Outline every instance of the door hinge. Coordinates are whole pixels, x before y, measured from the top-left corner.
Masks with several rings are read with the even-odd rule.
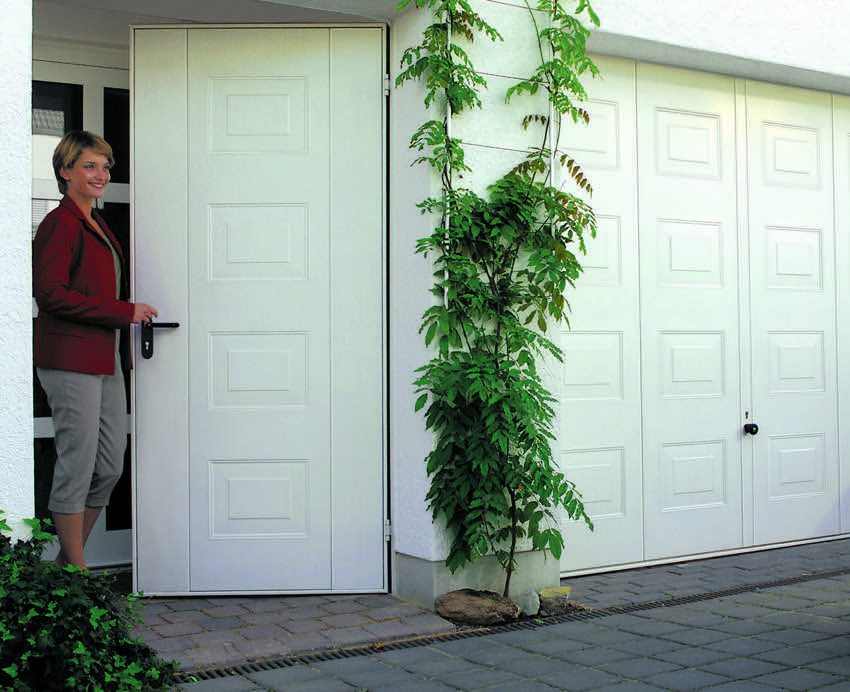
[[[384,522],[384,538],[385,542],[390,542],[392,537],[392,525],[390,520],[386,519]]]
[[[385,73],[383,83],[384,96],[389,96],[391,87],[390,75]]]

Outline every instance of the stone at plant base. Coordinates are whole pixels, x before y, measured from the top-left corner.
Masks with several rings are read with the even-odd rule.
[[[517,618],[520,610],[512,600],[492,591],[464,588],[442,594],[435,602],[435,610],[438,615],[450,621],[466,624],[479,625],[491,625],[511,621]]]
[[[515,603],[519,608],[522,614],[528,617],[533,617],[537,615],[540,609],[540,599],[538,595],[535,591],[529,591],[524,593],[515,599]]]
[[[557,613],[562,612],[567,608],[571,591],[571,587],[567,586],[560,586],[558,587],[548,587],[544,588],[539,592],[540,606],[540,611],[547,613]]]

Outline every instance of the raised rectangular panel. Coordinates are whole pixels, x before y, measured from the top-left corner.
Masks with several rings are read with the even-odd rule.
[[[214,77],[209,79],[208,88],[209,153],[235,153],[306,152],[308,147],[307,118],[307,79],[302,77]]]
[[[591,119],[588,124],[570,124],[566,127],[562,136],[561,148],[571,154],[575,153],[575,158],[582,167],[610,169],[618,169],[620,165],[619,118],[619,106],[617,102],[591,99],[585,105]]]
[[[306,537],[309,529],[308,519],[309,475],[308,462],[302,459],[282,460],[225,459],[209,461],[211,498],[210,503],[210,538],[227,538],[237,536],[261,538]]]
[[[659,283],[662,285],[721,286],[723,281],[723,270],[722,261],[723,253],[721,224],[694,221],[658,219],[657,242]]]
[[[663,444],[661,451],[662,483],[662,507],[665,512],[723,505],[727,502],[725,482],[726,450],[724,441],[713,441],[709,442]]]
[[[582,494],[582,500],[589,515],[594,519],[621,517],[625,515],[625,449],[621,447],[563,451],[561,457],[561,468],[568,479],[574,482],[577,488]]]
[[[579,259],[583,269],[580,280],[581,284],[592,285],[611,285],[618,286],[622,284],[622,245],[621,218],[617,216],[597,215],[597,232],[596,237],[588,242],[586,256]]]
[[[820,332],[798,332],[774,331],[768,333],[769,369],[769,394],[812,392],[825,392],[825,367],[824,334]]]
[[[823,233],[821,229],[811,229],[766,227],[768,257],[766,277],[768,288],[821,290],[823,286]]]
[[[825,439],[822,433],[801,435],[773,436],[769,439],[768,461],[769,467],[769,488],[770,498],[774,499],[821,494],[825,491]]]
[[[221,204],[208,207],[208,273],[211,281],[230,280],[305,280],[308,275],[308,207],[302,204]]]
[[[214,332],[209,334],[210,382],[210,409],[245,408],[269,408],[305,406],[307,402],[307,354],[308,334],[295,332],[282,333]]]
[[[656,163],[658,174],[715,179],[720,177],[720,140],[719,135],[720,119],[717,115],[656,108]]]
[[[764,140],[764,168],[765,184],[815,188],[820,187],[820,154],[819,133],[817,129],[777,123],[763,122],[762,129]]]
[[[622,332],[564,332],[562,343],[564,354],[564,380],[563,397],[564,401],[579,400],[623,399],[623,359]]]
[[[714,397],[723,396],[725,392],[724,385],[725,379],[724,334],[720,332],[677,332],[669,331],[660,333],[660,349],[662,361],[661,376],[661,393],[664,398],[697,397]]]

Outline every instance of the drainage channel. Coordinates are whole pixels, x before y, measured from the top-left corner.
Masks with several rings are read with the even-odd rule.
[[[620,614],[628,614],[657,608],[684,605],[751,592],[850,574],[850,567],[719,589],[713,591],[602,608],[589,609],[520,620],[504,624],[441,634],[408,638],[349,648],[324,650],[293,656],[251,662],[225,667],[192,671],[181,671],[174,675],[174,684],[209,680],[315,663],[366,656],[381,652],[420,647],[443,642],[480,637],[510,631],[529,630],[566,622],[594,620]]]

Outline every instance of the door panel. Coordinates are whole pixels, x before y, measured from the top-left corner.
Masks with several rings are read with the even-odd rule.
[[[176,476],[185,476],[187,526],[173,540],[185,555],[186,592],[382,590],[386,588],[383,543],[384,491],[383,423],[382,42],[380,29],[327,29],[229,28],[186,30],[185,144],[188,178],[183,215],[187,242],[175,244],[187,269],[186,286],[158,306],[164,321],[186,301],[180,332],[186,343],[187,459],[177,458]],[[141,444],[138,465],[147,480],[139,483],[141,508],[158,486],[150,477],[153,451]],[[168,247],[173,229],[145,229],[144,244]],[[144,361],[138,371],[140,410],[153,392]],[[158,332],[154,360],[181,357],[168,351],[168,336]],[[369,335],[352,348],[342,348],[359,325]],[[135,173],[143,189],[156,185],[148,168]],[[139,563],[151,560],[143,543],[149,528],[139,533]],[[358,533],[355,554],[346,541],[353,526]],[[139,428],[141,437],[178,432]],[[340,192],[351,178],[356,197]],[[359,495],[356,507],[345,499],[352,490]],[[146,129],[136,143],[154,135]],[[137,272],[137,287],[148,280]]]
[[[645,474],[646,558],[738,547],[742,540],[741,495],[741,459],[739,429],[737,206],[735,166],[735,96],[733,80],[638,64],[638,149],[643,389],[644,470]]]
[[[595,528],[591,533],[583,522],[564,524],[566,547],[561,562],[563,570],[640,561],[643,555],[642,468],[641,458],[639,314],[637,232],[635,175],[636,171],[634,83],[634,62],[602,57],[596,61],[606,78],[596,86],[587,108],[591,115],[590,126],[565,124],[560,147],[571,153],[587,172],[595,188],[592,203],[597,215],[597,237],[587,241],[588,255],[580,260],[584,269],[574,295],[567,296],[573,308],[569,329],[560,335],[565,361],[560,389],[559,441],[561,450],[561,470],[576,483]]]
[[[761,543],[828,535],[838,531],[838,496],[835,305],[831,96],[756,83],[747,83],[748,131],[750,246],[752,321],[753,418],[760,427],[754,442],[754,497],[755,541]]]

